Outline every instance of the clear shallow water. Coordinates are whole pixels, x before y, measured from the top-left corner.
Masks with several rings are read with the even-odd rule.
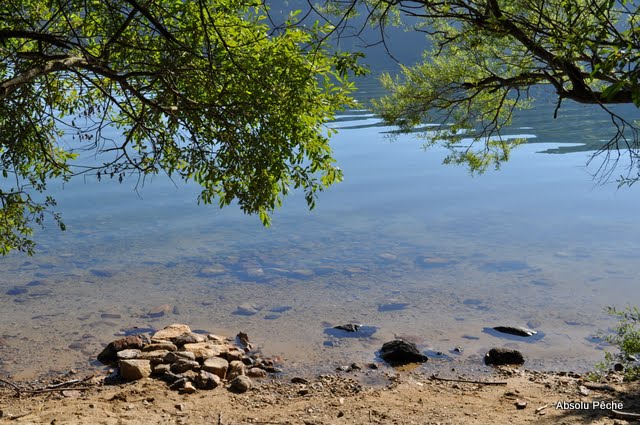
[[[436,149],[425,152],[413,134],[390,140],[374,116],[351,111],[333,125],[343,128],[332,142],[346,181],[321,194],[316,210],[308,212],[301,194],[291,195],[269,229],[263,228],[256,217],[247,217],[232,208],[196,206],[197,188],[157,178],[135,193],[131,183],[74,181],[56,194],[68,231],[45,230],[38,233],[39,251],[33,258],[14,253],[0,261],[0,372],[24,378],[76,367],[85,368],[107,342],[131,327],[156,328],[183,321],[196,329],[231,335],[244,330],[269,354],[280,354],[287,360],[284,366],[289,371],[319,371],[355,361],[372,361],[383,342],[397,335],[412,337],[422,349],[445,352],[462,345],[464,353],[454,359],[455,366],[481,372],[481,356],[494,345],[508,345],[523,349],[531,368],[584,370],[604,357],[600,347],[591,337],[613,324],[603,311],[606,305],[622,306],[640,301],[637,254],[640,243],[640,232],[633,214],[639,206],[637,188],[616,191],[614,185],[596,186],[584,165],[589,153],[541,154],[558,148],[558,138],[575,146],[582,142],[573,126],[547,143],[551,130],[537,114],[514,126],[512,134],[535,136],[499,171],[471,178],[465,169],[440,165],[444,153]],[[529,323],[545,334],[542,340],[530,343],[501,339],[483,332],[484,327]],[[353,322],[377,327],[377,332],[369,339],[333,339],[325,333],[325,327]],[[167,303],[178,310],[158,319],[143,317],[150,308]],[[237,305],[251,303],[260,311],[251,317],[234,314]],[[444,360],[434,360],[423,367],[433,369],[452,366]],[[379,311],[387,303],[407,304],[402,310]],[[271,312],[285,306],[292,308],[282,313]],[[256,278],[255,268],[264,272]]]

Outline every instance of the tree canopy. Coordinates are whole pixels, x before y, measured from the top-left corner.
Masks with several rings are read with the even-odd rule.
[[[491,165],[498,166],[509,157],[510,149],[522,141],[503,138],[500,131],[511,122],[515,110],[531,107],[533,86],[549,86],[557,98],[556,114],[565,100],[594,105],[606,111],[612,120],[613,136],[595,155],[604,159],[601,171],[607,178],[615,169],[615,164],[622,154],[627,156],[631,165],[620,181],[630,184],[638,179],[639,140],[635,123],[617,112],[611,105],[630,104],[640,107],[640,12],[634,0],[364,0],[368,21],[381,28],[410,18],[414,22],[413,29],[424,33],[431,47],[424,52],[423,61],[415,66],[403,66],[400,76],[383,75],[383,83],[391,93],[374,104],[385,120],[407,132],[423,122],[442,124],[439,129],[426,132],[427,144],[442,143],[451,150],[446,162],[467,164],[472,171],[481,172]],[[343,17],[357,2],[339,2]]]
[[[202,188],[199,201],[227,205],[235,201],[245,213],[258,214],[265,224],[290,187],[303,189],[308,205],[313,208],[317,192],[342,178],[332,158],[328,140],[331,131],[323,125],[342,107],[353,104],[348,73],[361,72],[350,55],[334,53],[319,42],[331,28],[323,25],[293,26],[289,19],[281,25],[270,24],[267,6],[257,0],[46,0],[7,0],[0,3],[0,167],[3,177],[0,184],[0,254],[14,249],[33,252],[32,222],[41,222],[50,213],[64,230],[64,226],[53,209],[56,200],[46,195],[47,183],[81,174],[121,180],[133,174],[141,179],[150,174],[164,173],[173,178],[196,181]],[[81,162],[84,152],[98,155],[99,162]]]

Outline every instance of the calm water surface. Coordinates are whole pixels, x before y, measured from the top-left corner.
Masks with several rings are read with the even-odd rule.
[[[359,111],[346,112],[333,126],[343,128],[332,142],[346,181],[321,194],[316,211],[308,212],[301,194],[290,196],[269,230],[262,227],[256,217],[247,217],[232,208],[196,206],[197,188],[157,177],[135,192],[131,183],[77,181],[54,188],[68,231],[45,230],[37,233],[38,253],[32,258],[16,253],[0,261],[0,372],[21,379],[74,368],[87,368],[105,343],[133,328],[155,328],[181,321],[197,329],[231,335],[243,330],[268,354],[283,355],[287,371],[308,372],[326,371],[353,361],[373,361],[383,341],[403,335],[417,341],[421,349],[447,353],[453,360],[435,359],[422,367],[432,369],[455,366],[482,374],[481,356],[492,346],[507,345],[523,350],[530,368],[584,370],[603,358],[603,347],[595,337],[613,324],[604,312],[604,306],[640,303],[639,266],[640,231],[635,213],[640,206],[637,188],[616,190],[615,185],[595,185],[585,164],[589,154],[583,146],[603,139],[603,117],[580,108],[568,108],[564,119],[550,124],[547,108],[524,115],[509,132],[528,138],[532,142],[515,151],[512,160],[499,171],[472,178],[463,168],[440,165],[444,153],[436,149],[424,152],[415,134],[390,139],[376,117]],[[498,338],[482,329],[506,324],[535,326],[545,337],[532,343]],[[326,334],[325,327],[347,323],[362,323],[377,328],[372,337],[336,339]],[[150,308],[168,303],[173,310],[160,318],[145,318]],[[252,304],[259,312],[249,317],[233,313],[240,304]],[[448,354],[457,345],[464,348],[463,355]]]

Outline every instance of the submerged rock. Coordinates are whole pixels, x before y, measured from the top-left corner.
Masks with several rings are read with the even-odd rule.
[[[492,348],[485,356],[484,360],[485,364],[497,366],[502,365],[520,365],[525,363],[524,356],[518,350],[506,348]]]
[[[257,314],[259,310],[254,306],[249,304],[242,304],[237,307],[233,314],[239,315],[250,316]]]
[[[384,360],[393,365],[399,365],[411,363],[420,363],[425,362],[429,359],[417,349],[416,344],[400,339],[395,340],[384,343],[380,351],[380,357]]]
[[[529,337],[534,335],[538,333],[538,332],[528,328],[516,326],[498,326],[493,328],[495,331],[508,334],[525,337]]]
[[[341,325],[333,327],[333,329],[344,330],[342,331],[351,332],[356,332],[363,326],[359,324],[344,324],[346,325]]]

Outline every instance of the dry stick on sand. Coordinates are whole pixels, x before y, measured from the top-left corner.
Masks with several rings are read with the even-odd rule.
[[[624,412],[617,410],[612,409],[611,412],[612,413],[614,417],[616,417],[620,419],[632,420],[636,420],[640,419],[640,414],[627,412]]]
[[[487,381],[481,381],[469,380],[449,378],[442,378],[432,374],[431,379],[434,380],[450,382],[454,382],[467,383],[483,385],[507,385],[507,382]]]
[[[19,386],[7,380],[3,379],[0,378],[0,383],[2,383],[7,385],[11,387],[16,391],[17,395],[21,395],[22,391]]]

